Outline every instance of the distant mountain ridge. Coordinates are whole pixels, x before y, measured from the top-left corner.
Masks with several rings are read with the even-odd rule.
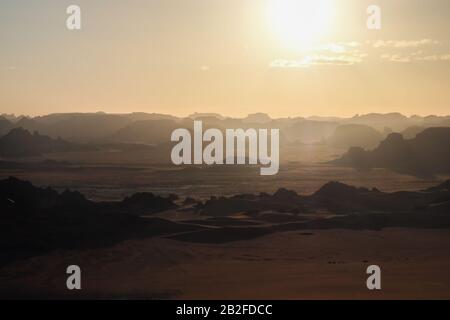
[[[377,146],[383,138],[382,134],[378,131],[371,127],[367,125],[353,124],[345,124],[337,127],[332,137],[330,137],[329,141],[333,146],[344,148],[355,147],[372,148]]]
[[[369,132],[369,127],[386,136],[392,132],[404,132],[409,138],[425,129],[431,127],[445,127],[450,126],[450,116],[429,116],[425,117],[415,116],[408,117],[398,113],[357,115],[350,118],[328,117],[310,117],[272,118],[264,113],[251,114],[243,118],[227,117],[213,113],[196,113],[184,118],[165,114],[137,112],[126,114],[110,114],[102,112],[97,113],[58,113],[34,117],[16,117],[9,115],[0,118],[0,136],[4,135],[14,128],[21,127],[31,132],[37,131],[41,134],[54,138],[60,137],[68,141],[79,142],[106,142],[155,143],[168,142],[165,130],[158,132],[158,127],[169,128],[168,123],[172,123],[171,127],[178,125],[182,127],[196,119],[204,122],[205,127],[221,128],[275,128],[280,129],[282,138],[290,143],[299,144],[307,144],[322,143],[331,139],[330,143],[342,147],[358,146],[365,147],[374,147],[381,139],[375,131]],[[350,135],[349,142],[339,141],[339,137],[332,137],[336,134],[345,136]],[[355,132],[346,134],[345,130]],[[164,134],[164,142],[160,137]]]

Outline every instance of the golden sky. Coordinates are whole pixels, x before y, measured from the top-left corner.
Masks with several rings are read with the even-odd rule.
[[[446,0],[229,0],[7,0],[0,2],[0,113],[9,113],[35,115],[58,112],[91,112],[102,111],[116,113],[137,111],[167,113],[183,116],[196,112],[215,112],[230,116],[240,116],[256,112],[265,112],[275,117],[321,115],[345,116],[373,112],[401,112],[408,115],[450,114],[450,1]],[[78,31],[66,30],[66,7],[75,3],[81,7],[82,29]],[[382,9],[382,30],[368,30],[366,26],[368,6],[375,3]],[[313,18],[304,12],[314,12]]]

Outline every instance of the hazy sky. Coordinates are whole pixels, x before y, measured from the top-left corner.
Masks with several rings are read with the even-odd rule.
[[[273,116],[324,115],[348,116],[371,112],[401,112],[407,114],[450,114],[450,0],[300,0],[300,6],[294,0],[7,0],[1,0],[0,6],[0,112],[33,115],[57,112],[126,112],[141,111],[187,115],[194,112],[216,112],[232,116],[239,116],[256,112],[266,112]],[[72,4],[81,6],[82,28],[79,32],[66,30],[66,7]],[[382,8],[382,29],[377,32],[366,28],[367,6],[377,4]],[[328,11],[326,24],[318,26],[315,19],[296,10],[318,10],[319,1]],[[323,13],[314,11],[322,19]]]

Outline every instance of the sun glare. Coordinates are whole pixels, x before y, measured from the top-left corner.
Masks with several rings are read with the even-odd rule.
[[[291,49],[300,50],[307,49],[316,42],[318,42],[325,33],[329,31],[333,10],[332,0],[268,0],[268,17],[271,28],[284,47]]]

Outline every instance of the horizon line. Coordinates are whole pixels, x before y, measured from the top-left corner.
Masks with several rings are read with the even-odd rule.
[[[35,114],[24,114],[16,115],[15,113],[1,112],[0,117],[9,116],[16,118],[35,118],[53,115],[68,115],[72,114],[91,115],[99,114],[123,116],[129,115],[143,113],[141,114],[170,116],[181,119],[188,119],[195,115],[214,116],[216,115],[226,119],[244,119],[253,115],[267,115],[271,120],[303,118],[305,119],[314,118],[327,118],[348,119],[352,119],[352,118],[370,115],[388,115],[397,114],[408,118],[419,117],[423,118],[430,117],[449,117],[450,114],[420,114],[414,113],[406,114],[398,111],[386,112],[379,112],[357,113],[350,115],[322,115],[318,114],[302,115],[279,116],[275,117],[269,113],[263,112],[257,112],[232,116],[216,112],[195,112],[183,115],[177,114],[157,112],[141,111],[119,112],[95,111],[91,112],[79,111],[69,111],[65,112],[55,112]]]

